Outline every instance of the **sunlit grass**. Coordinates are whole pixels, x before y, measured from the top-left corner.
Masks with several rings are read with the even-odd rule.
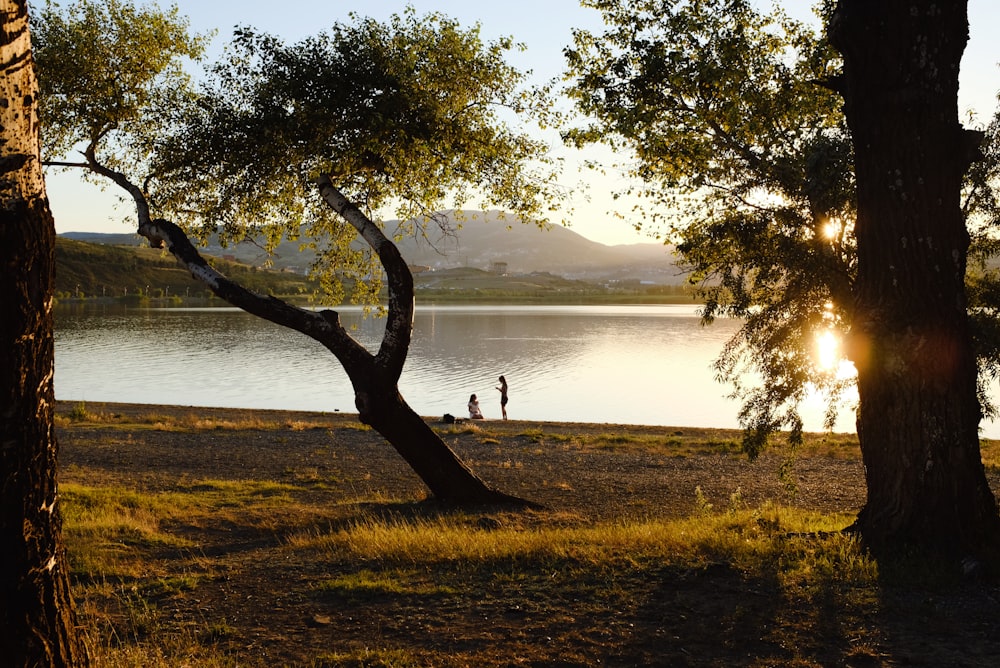
[[[365,648],[350,652],[337,652],[318,656],[316,660],[316,666],[346,666],[372,668],[416,668],[429,665],[408,651],[400,649],[388,649]]]
[[[149,568],[135,557],[144,550],[165,547],[184,549],[194,547],[190,542],[165,528],[167,522],[181,520],[190,524],[225,521],[236,524],[269,522],[275,508],[294,505],[289,495],[293,486],[271,482],[249,481],[209,481],[196,482],[172,491],[142,492],[119,487],[92,487],[69,483],[60,486],[61,509],[67,541],[73,546],[70,555],[72,571],[92,577],[136,577],[150,574]]]
[[[254,562],[261,561],[294,575],[281,583],[281,594],[309,604],[289,625],[319,626],[305,632],[337,632],[339,620],[384,620],[396,610],[419,611],[431,625],[467,620],[466,635],[493,630],[494,620],[529,615],[538,620],[575,617],[589,633],[616,619],[644,619],[632,606],[651,603],[654,611],[681,615],[691,608],[656,606],[666,591],[689,589],[692,597],[716,596],[735,609],[746,599],[768,602],[760,636],[779,647],[807,647],[812,637],[839,623],[857,656],[877,658],[884,649],[868,625],[883,603],[887,581],[929,583],[922,573],[889,577],[890,566],[877,567],[851,536],[840,532],[854,516],[820,514],[777,505],[750,507],[738,488],[728,498],[697,497],[690,518],[650,519],[660,513],[651,506],[634,506],[635,516],[596,522],[568,510],[462,512],[433,503],[419,503],[419,482],[404,498],[344,482],[314,466],[278,468],[280,482],[178,478],[130,477],[134,486],[149,480],[156,489],[132,489],[105,471],[77,463],[70,479],[91,484],[61,484],[63,518],[78,608],[91,647],[92,665],[108,668],[188,666],[212,668],[270,665],[242,651],[255,631],[205,605],[222,589],[237,595],[252,587],[254,602],[282,598]],[[707,454],[739,457],[739,431],[706,429],[580,428],[561,423],[555,432],[542,425],[491,422],[433,427],[473,452],[477,470],[530,468],[547,450],[602,450],[608,463],[631,452],[676,457]],[[311,423],[207,420],[194,415],[170,418],[152,411],[141,418],[99,417],[81,404],[64,424],[88,432],[76,443],[133,446],[144,439],[143,429],[309,429]],[[421,643],[372,633],[363,643],[325,645],[301,665],[417,666],[422,665],[476,665],[477,656],[456,658]],[[808,434],[795,456],[860,457],[854,434]],[[982,441],[985,466],[1000,466],[1000,441]],[[558,469],[538,486],[570,489],[576,481]],[[309,449],[324,456],[338,457],[336,443],[319,434]],[[102,418],[129,429],[92,432]],[[329,430],[369,427],[340,419]]]
[[[573,562],[578,567],[607,567],[670,563],[690,567],[723,561],[741,569],[757,570],[770,568],[780,554],[791,571],[867,579],[875,576],[874,567],[851,538],[838,530],[850,522],[847,516],[826,516],[785,508],[768,506],[758,509],[735,509],[712,515],[702,514],[683,520],[645,520],[610,522],[584,526],[536,525],[525,527],[498,522],[500,528],[485,530],[464,516],[405,519],[368,518],[324,534],[294,534],[287,539],[290,549],[324,551],[332,558],[401,565],[448,563],[480,564],[517,563],[531,569],[541,564]]]
[[[496,444],[506,438],[518,438],[542,448],[558,447],[566,449],[592,449],[624,453],[641,453],[675,457],[684,457],[711,454],[742,456],[742,432],[733,429],[679,428],[674,430],[638,428],[624,425],[597,432],[591,427],[574,430],[573,425],[564,425],[558,430],[532,426],[527,427],[495,422],[488,422],[477,425],[452,427],[441,431],[450,435],[475,435],[480,444]],[[856,434],[824,432],[803,434],[803,443],[797,451],[800,456],[821,455],[849,458],[860,456]],[[778,450],[787,447],[784,435],[778,432],[771,441]]]
[[[544,511],[499,513],[489,516],[400,505],[398,514],[384,512],[399,501],[376,496],[337,500],[330,510],[342,519],[336,522],[316,521],[317,511],[297,502],[291,485],[250,481],[200,481],[186,483],[168,491],[140,492],[120,488],[67,485],[63,488],[65,527],[74,575],[88,584],[78,591],[84,623],[89,627],[95,665],[114,668],[185,665],[211,668],[238,665],[211,648],[240,630],[229,628],[225,620],[206,618],[176,630],[156,602],[178,597],[199,597],[198,590],[226,565],[198,553],[198,548],[170,531],[176,524],[237,523],[283,537],[272,557],[290,563],[330,564],[326,576],[302,582],[301,594],[334,605],[376,605],[406,601],[418,607],[443,599],[450,606],[466,606],[483,594],[518,601],[554,596],[561,600],[584,600],[595,606],[604,601],[626,601],[651,587],[667,573],[723,573],[727,577],[776,583],[783,597],[806,608],[825,603],[831,589],[853,597],[867,597],[877,588],[877,569],[853,538],[838,531],[851,520],[845,515],[824,515],[772,505],[749,509],[736,491],[725,508],[700,507],[691,517],[676,520],[640,518],[591,523],[574,514]],[[389,645],[337,652],[338,661],[375,661],[377,665],[421,665],[423,659]],[[302,525],[281,522],[301,513],[311,518]],[[164,559],[163,548],[184,556]],[[384,509],[374,515],[366,509],[374,505]]]
[[[434,427],[443,436],[474,436],[483,445],[500,443],[502,437],[515,436],[545,447],[556,445],[572,448],[592,448],[623,452],[640,451],[671,456],[686,456],[709,453],[724,453],[739,454],[741,450],[741,433],[737,430],[711,429],[678,429],[673,434],[648,433],[641,429],[632,430],[628,427],[596,433],[588,429],[555,431],[536,427],[513,427],[498,421],[476,423],[465,421],[459,424]],[[132,417],[119,414],[91,410],[84,402],[78,402],[66,413],[56,416],[57,425],[65,427],[84,425],[126,427],[137,432],[145,430],[186,432],[258,430],[263,431],[303,431],[315,429],[331,429],[331,423],[298,419],[277,421],[262,420],[250,414],[238,419],[207,417],[196,412],[174,415],[151,412]],[[820,454],[850,457],[859,455],[856,434],[809,433],[804,435],[804,443],[800,450],[801,454]],[[336,429],[371,431],[370,427],[358,421],[336,416]],[[780,432],[772,439],[779,448],[784,441]]]
[[[189,543],[162,530],[162,521],[174,512],[163,498],[119,488],[94,488],[64,483],[60,490],[65,535],[74,548],[70,552],[71,567],[76,572],[121,578],[148,575],[148,567],[135,560],[135,556],[145,548],[152,546],[188,547]]]
[[[1000,440],[986,439],[980,440],[980,447],[983,464],[987,468],[995,468],[1000,467]]]
[[[55,419],[57,425],[80,424],[126,426],[137,430],[146,429],[160,431],[223,431],[256,430],[275,431],[279,430],[298,431],[330,428],[329,422],[294,419],[277,421],[261,419],[250,414],[238,419],[228,419],[204,416],[195,411],[182,415],[151,412],[133,416],[92,410],[83,402],[77,402],[66,414],[56,414]],[[337,427],[346,429],[369,430],[367,426],[355,421],[338,421]]]
[[[333,593],[355,597],[363,597],[375,594],[389,594],[399,596],[421,596],[454,594],[457,590],[448,586],[436,584],[427,580],[425,576],[414,570],[391,570],[375,571],[368,569],[363,569],[357,572],[342,575],[315,583],[314,590],[320,592]]]
[[[687,456],[708,453],[739,453],[741,448],[739,439],[720,439],[716,437],[686,437],[676,436],[665,438],[657,435],[643,434],[630,434],[626,432],[607,432],[586,436],[580,439],[581,444],[607,450],[629,452],[640,451],[677,456]]]
[[[484,432],[480,425],[470,420],[456,423],[438,429],[438,433],[449,435],[477,435]]]
[[[246,663],[217,650],[214,645],[205,641],[206,637],[212,637],[208,630],[193,628],[185,632],[158,635],[156,643],[135,642],[133,638],[121,637],[114,627],[103,627],[104,635],[90,634],[93,640],[89,645],[90,665],[96,668],[177,668],[181,666],[189,668],[237,668]]]
[[[557,440],[570,440],[571,437],[561,438],[561,435],[555,434],[547,434],[538,428],[531,428],[519,432],[517,435],[527,439],[533,442],[539,443],[548,440],[552,441]]]

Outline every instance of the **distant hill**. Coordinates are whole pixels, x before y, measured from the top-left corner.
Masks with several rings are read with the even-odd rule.
[[[611,280],[635,280],[664,285],[677,285],[685,282],[669,247],[655,243],[610,246],[589,240],[568,228],[555,224],[544,230],[533,224],[524,224],[513,218],[501,220],[496,212],[466,212],[466,220],[453,223],[457,229],[449,235],[435,229],[429,230],[427,238],[404,237],[397,245],[409,264],[437,269],[460,268],[490,270],[500,263],[505,263],[508,274],[528,274],[546,272],[567,278],[599,282]],[[219,243],[210,243],[204,253],[259,266],[267,259],[260,247],[250,242],[224,248]],[[283,242],[271,257],[274,268],[287,268],[302,272],[308,267],[314,256],[309,252],[299,252],[299,242]],[[144,241],[139,235],[121,234],[72,233],[61,235],[67,238],[112,245],[142,245]],[[398,221],[388,221],[386,227],[390,232],[398,225]]]
[[[59,237],[88,243],[115,246],[127,246],[148,247],[148,241],[143,237],[135,233],[103,233],[81,232],[67,232],[69,233],[60,234]]]
[[[60,236],[56,239],[56,294],[62,296],[113,297],[148,295],[146,296],[196,296],[208,294],[207,288],[195,279],[170,256],[163,251],[146,247],[97,244]],[[212,262],[223,272],[252,290],[279,295],[297,295],[310,292],[313,288],[305,277],[286,272],[266,271],[250,266],[216,259]],[[99,235],[110,237],[126,235]]]
[[[429,231],[428,239],[408,237],[399,243],[400,250],[410,263],[438,268],[468,267],[488,269],[498,262],[506,263],[509,273],[523,274],[547,272],[568,278],[589,280],[624,279],[640,279],[662,284],[683,283],[670,247],[654,243],[611,246],[589,240],[567,227],[555,224],[543,229],[531,223],[525,224],[513,218],[501,220],[494,211],[457,223],[461,227],[449,236],[437,230]]]

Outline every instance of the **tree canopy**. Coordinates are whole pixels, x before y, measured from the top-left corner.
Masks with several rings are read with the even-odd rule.
[[[466,29],[441,14],[417,17],[412,10],[384,24],[365,18],[288,46],[277,38],[248,28],[238,31],[226,58],[212,66],[195,111],[161,149],[156,169],[167,177],[162,193],[165,206],[185,220],[224,224],[230,237],[266,230],[269,239],[306,237],[312,243],[325,239],[315,268],[331,290],[337,289],[329,270],[354,278],[369,291],[354,298],[371,302],[379,286],[372,259],[357,256],[353,229],[345,228],[318,197],[314,182],[319,174],[330,174],[341,191],[373,217],[394,214],[405,226],[393,233],[423,233],[423,225],[432,220],[444,223],[438,212],[475,202],[480,208],[499,207],[524,220],[539,218],[556,192],[546,145],[502,122],[505,111],[534,115],[544,123],[547,103],[541,95],[520,88],[525,76],[504,62],[504,53],[514,45],[507,39],[484,45],[477,27]]]
[[[821,369],[815,337],[829,331],[841,332],[847,327],[854,256],[849,229],[854,207],[850,139],[834,92],[819,84],[836,74],[837,56],[812,28],[781,13],[759,14],[748,0],[711,0],[704,2],[593,1],[585,3],[602,11],[609,29],[601,36],[577,31],[574,46],[566,51],[573,84],[569,91],[579,109],[595,120],[590,125],[567,132],[567,139],[575,144],[604,141],[636,155],[630,170],[639,184],[636,191],[654,205],[640,214],[668,228],[668,239],[675,241],[705,302],[705,319],[722,315],[745,319],[744,326],[718,359],[717,371],[744,401],[740,420],[748,429],[747,448],[755,455],[773,429],[790,427],[794,436],[802,427],[797,407],[813,383],[838,396],[848,385],[835,368]],[[759,384],[747,380],[759,374]]]
[[[740,416],[748,452],[755,456],[777,428],[788,428],[794,443],[800,438],[799,404],[813,387],[828,393],[831,423],[838,396],[857,384],[857,425],[868,485],[868,500],[855,525],[870,544],[914,543],[950,552],[979,549],[996,541],[997,511],[983,472],[976,431],[986,402],[986,382],[997,375],[997,276],[988,263],[996,255],[996,150],[990,142],[975,153],[983,132],[962,130],[957,115],[957,71],[968,33],[964,3],[942,12],[932,3],[822,2],[818,14],[839,39],[836,52],[825,36],[775,10],[760,14],[749,0],[585,1],[603,13],[608,30],[599,36],[579,31],[567,52],[572,97],[593,122],[565,133],[576,144],[601,141],[631,152],[638,193],[652,200],[654,222],[665,223],[705,300],[705,320],[724,314],[744,321],[717,361],[718,377],[732,383],[743,403]],[[824,367],[816,341],[823,334],[843,339],[846,354],[858,370],[856,379]],[[966,274],[967,251],[976,270]]]
[[[341,221],[319,198],[315,183],[320,174],[332,174],[339,189],[375,219],[393,215],[409,226],[392,233],[421,233],[421,226],[432,220],[447,225],[438,212],[474,204],[479,208],[498,208],[524,220],[544,220],[549,205],[562,196],[553,179],[558,166],[544,144],[512,123],[548,123],[551,100],[541,91],[527,89],[524,75],[504,62],[504,54],[518,46],[507,38],[484,44],[477,27],[465,28],[441,14],[418,16],[411,10],[384,23],[359,17],[292,45],[248,26],[237,30],[223,57],[191,80],[191,60],[202,56],[205,37],[188,35],[187,22],[175,10],[138,9],[126,2],[95,3],[83,0],[64,11],[49,4],[38,21],[46,145],[49,156],[60,156],[81,145],[102,165],[128,175],[154,210],[202,236],[219,233],[226,242],[250,237],[267,246],[283,238],[300,239],[320,251],[313,267],[333,302],[341,298],[341,277],[357,278],[355,299],[370,304],[381,289],[381,272],[366,247],[355,244],[355,230]],[[124,81],[117,76],[118,68],[135,73]]]
[[[825,391],[830,401],[829,425],[853,380],[820,356],[817,338],[832,335],[838,339],[850,329],[853,318],[857,252],[853,231],[856,204],[852,145],[836,86],[842,61],[816,27],[791,19],[778,8],[763,14],[748,0],[671,1],[667,2],[590,0],[584,3],[601,11],[609,28],[601,35],[577,31],[574,45],[566,50],[571,97],[592,122],[565,133],[571,143],[605,142],[635,157],[628,167],[647,205],[635,214],[660,227],[676,245],[706,303],[704,317],[729,316],[744,319],[745,324],[719,357],[716,371],[742,401],[741,422],[747,429],[746,448],[756,454],[776,428],[801,429],[798,405],[813,390]],[[997,253],[991,234],[996,225],[995,187],[998,164],[992,139],[984,144],[986,157],[969,176],[965,205],[974,239],[973,254],[983,271],[970,272],[981,374],[980,396],[989,411],[985,385],[998,374],[995,272],[986,272],[985,260]],[[821,19],[829,18],[834,2],[821,2],[816,11]]]
[[[459,207],[475,194],[526,220],[541,211],[554,191],[545,146],[501,118],[503,108],[544,121],[551,103],[539,92],[521,90],[522,74],[504,64],[503,55],[512,45],[508,39],[484,45],[477,28],[465,29],[438,13],[420,18],[411,10],[385,25],[360,18],[287,48],[278,38],[247,28],[239,29],[225,57],[213,66],[196,90],[177,63],[199,52],[198,38],[186,38],[186,23],[173,12],[159,14],[153,24],[168,26],[176,41],[132,40],[128,22],[143,18],[126,1],[97,6],[88,1],[51,24],[70,37],[57,41],[42,19],[41,102],[64,137],[84,142],[84,162],[54,164],[85,169],[122,187],[136,203],[138,233],[169,252],[214,293],[235,306],[316,339],[340,360],[353,385],[359,418],[384,435],[440,500],[463,503],[524,502],[496,491],[477,478],[399,394],[398,385],[412,334],[414,295],[412,275],[403,257],[382,229],[378,216],[388,207],[411,217],[418,232],[429,220],[449,224],[437,211],[446,203]],[[215,270],[190,242],[188,231],[219,235],[225,241],[264,238],[265,246],[302,235],[322,249],[314,266],[330,298],[340,299],[341,275],[356,278],[356,299],[374,304],[384,275],[388,286],[387,323],[380,349],[373,354],[349,335],[335,310],[307,310],[251,291]],[[101,42],[104,52],[137,52],[145,74],[125,81],[133,89],[117,90],[115,73],[91,57],[70,76],[47,74],[77,49],[86,54],[91,47],[71,38],[83,35]],[[89,95],[91,83],[97,83],[91,104],[74,113],[70,104],[47,106],[48,96]],[[118,105],[102,101],[107,94],[126,100]]]
[[[43,77],[40,84],[43,101],[39,111],[43,135],[43,158],[48,161],[68,159],[74,152],[93,153],[103,164],[133,175],[138,181],[149,176],[149,162],[159,140],[170,128],[178,113],[191,103],[193,80],[188,68],[203,55],[208,36],[190,35],[188,22],[175,8],[137,7],[129,2],[81,0],[64,8],[50,1],[32,17],[36,63]]]

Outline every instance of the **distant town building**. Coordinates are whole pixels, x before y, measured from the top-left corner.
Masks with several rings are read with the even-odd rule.
[[[508,272],[508,262],[503,262],[495,261],[490,263],[490,272],[500,275],[506,275]]]

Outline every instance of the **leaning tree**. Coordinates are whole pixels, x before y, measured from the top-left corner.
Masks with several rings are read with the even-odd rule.
[[[521,90],[523,75],[503,62],[510,40],[483,44],[477,28],[465,29],[440,14],[419,17],[411,10],[385,24],[359,19],[293,45],[251,29],[239,29],[225,56],[208,71],[199,90],[194,93],[178,63],[201,50],[200,38],[190,38],[175,11],[136,10],[127,3],[82,1],[65,12],[50,7],[38,25],[44,120],[51,133],[50,153],[58,156],[78,147],[85,159],[60,165],[80,168],[120,185],[136,203],[139,233],[170,252],[216,294],[237,307],[315,338],[336,356],[353,384],[359,418],[387,438],[439,500],[454,502],[514,501],[481,481],[404,401],[397,387],[411,338],[415,292],[410,269],[378,220],[378,214],[391,209],[417,233],[445,220],[437,213],[446,203],[457,207],[475,197],[494,202],[523,220],[537,215],[553,192],[546,146],[509,126],[517,114],[545,116],[547,98]],[[333,309],[310,310],[246,290],[213,269],[188,239],[187,233],[218,234],[228,243],[251,237],[267,246],[286,238],[300,240],[318,251],[313,270],[332,298],[339,298],[345,278],[353,279],[355,299],[369,303],[377,297],[384,279],[388,292],[385,335],[374,354],[353,340]],[[133,80],[121,81],[116,73],[130,64],[117,59],[137,59]]]
[[[914,544],[952,552],[976,550],[996,539],[997,508],[985,480],[978,444],[977,349],[984,380],[997,370],[996,282],[984,274],[977,278],[976,329],[969,330],[963,284],[969,238],[959,205],[963,175],[975,152],[957,120],[957,70],[964,42],[964,14],[953,8],[932,40],[921,31],[935,29],[923,9],[905,20],[894,13],[914,2],[843,2],[837,44],[853,51],[843,62],[826,39],[778,10],[761,15],[749,0],[680,1],[586,0],[603,13],[608,30],[601,36],[579,31],[567,52],[574,100],[594,121],[566,134],[575,143],[608,142],[637,156],[632,168],[638,187],[666,216],[669,230],[705,299],[705,318],[727,315],[745,322],[716,363],[720,378],[732,382],[743,403],[740,416],[748,451],[755,455],[777,428],[789,429],[794,441],[803,427],[798,407],[811,390],[822,389],[834,400],[856,383],[859,395],[858,428],[870,496],[855,525],[870,545]],[[816,339],[829,331],[845,338],[858,378],[821,368]],[[990,216],[988,195],[997,172],[995,163],[978,175],[968,205]],[[988,225],[977,229],[980,250],[996,249]],[[829,17],[834,3],[826,1],[819,14]],[[920,61],[920,44],[934,49]]]
[[[36,109],[37,91],[26,2],[22,0],[0,0],[0,90],[0,258],[0,384],[0,573],[0,651],[5,665],[29,668],[86,666],[88,657],[79,635],[70,589],[69,566],[61,533],[60,506],[56,477],[57,440],[54,431],[54,349],[52,304],[54,284],[55,229],[43,181]]]

